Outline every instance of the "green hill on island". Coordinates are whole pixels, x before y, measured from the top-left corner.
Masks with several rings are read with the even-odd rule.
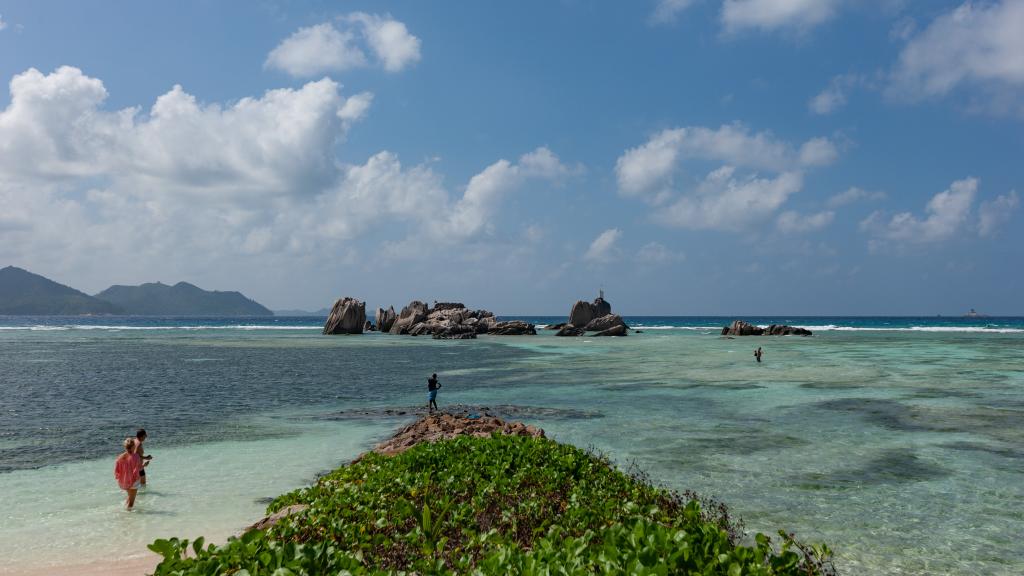
[[[23,269],[11,266],[0,269],[0,315],[73,315],[96,314],[118,314],[123,312],[117,305],[88,295],[79,291]]]
[[[114,285],[95,295],[98,299],[112,303],[128,314],[140,315],[195,316],[203,315],[218,316],[273,316],[270,310],[236,291],[207,291],[186,282],[180,282],[172,286],[157,282],[133,286]]]

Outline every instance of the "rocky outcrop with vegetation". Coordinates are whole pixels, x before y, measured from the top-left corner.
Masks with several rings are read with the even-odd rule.
[[[827,546],[807,546],[783,531],[776,540],[760,533],[749,539],[724,505],[687,492],[680,493],[652,486],[643,475],[623,473],[605,458],[544,438],[539,430],[508,422],[472,422],[437,414],[406,427],[390,442],[319,479],[314,485],[277,497],[268,507],[269,518],[223,545],[207,545],[204,540],[160,539],[148,546],[163,557],[154,576],[269,575],[374,574],[490,575],[695,574],[710,576],[821,576],[834,574]]]

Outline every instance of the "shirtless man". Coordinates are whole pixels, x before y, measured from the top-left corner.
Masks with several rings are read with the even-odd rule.
[[[153,456],[148,456],[144,454],[143,444],[148,435],[145,429],[137,429],[136,438],[136,452],[141,459],[142,463],[142,468],[139,472],[141,486],[146,486],[146,473],[145,468],[149,463]]]

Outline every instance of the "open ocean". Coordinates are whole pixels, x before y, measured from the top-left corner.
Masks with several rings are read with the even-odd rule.
[[[810,328],[815,336],[720,338],[719,332],[733,317],[626,317],[642,333],[623,338],[558,338],[546,330],[533,337],[486,337],[462,342],[382,335],[320,336],[323,318],[289,317],[258,318],[0,317],[0,573],[14,573],[43,565],[76,564],[147,554],[145,545],[157,537],[205,535],[222,540],[261,516],[268,498],[306,484],[384,438],[407,419],[374,414],[375,410],[425,405],[425,378],[437,371],[443,384],[438,403],[512,407],[518,418],[543,427],[551,438],[604,452],[623,466],[637,464],[661,484],[720,498],[754,531],[790,530],[807,541],[824,541],[836,550],[839,571],[845,575],[940,574],[1024,575],[1024,318],[743,317],[756,324],[782,323]],[[122,439],[141,425],[149,430],[150,487],[140,493],[137,512],[126,513],[111,471]],[[503,316],[546,324],[565,318]],[[764,364],[756,364],[751,353],[759,345],[765,349]]]

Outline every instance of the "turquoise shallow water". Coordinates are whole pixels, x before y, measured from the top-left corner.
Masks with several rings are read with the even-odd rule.
[[[14,569],[40,562],[70,563],[122,556],[158,536],[206,534],[222,539],[259,515],[265,498],[304,484],[388,434],[401,420],[351,417],[350,410],[409,406],[425,402],[424,379],[433,370],[442,376],[441,402],[546,408],[520,413],[559,440],[603,451],[623,465],[634,463],[668,486],[692,489],[725,500],[752,530],[791,529],[807,540],[826,540],[838,553],[838,565],[844,574],[1024,574],[1024,337],[1020,319],[780,319],[818,328],[812,338],[721,338],[711,329],[724,319],[630,319],[645,332],[625,338],[494,337],[456,343],[388,336],[321,337],[314,320],[280,319],[239,324],[236,320],[108,320],[0,322],[0,479],[4,503],[0,528],[0,553]],[[151,430],[152,488],[132,515],[122,512],[110,471],[120,438],[140,424]],[[757,345],[765,347],[765,363],[757,365],[750,354]]]

